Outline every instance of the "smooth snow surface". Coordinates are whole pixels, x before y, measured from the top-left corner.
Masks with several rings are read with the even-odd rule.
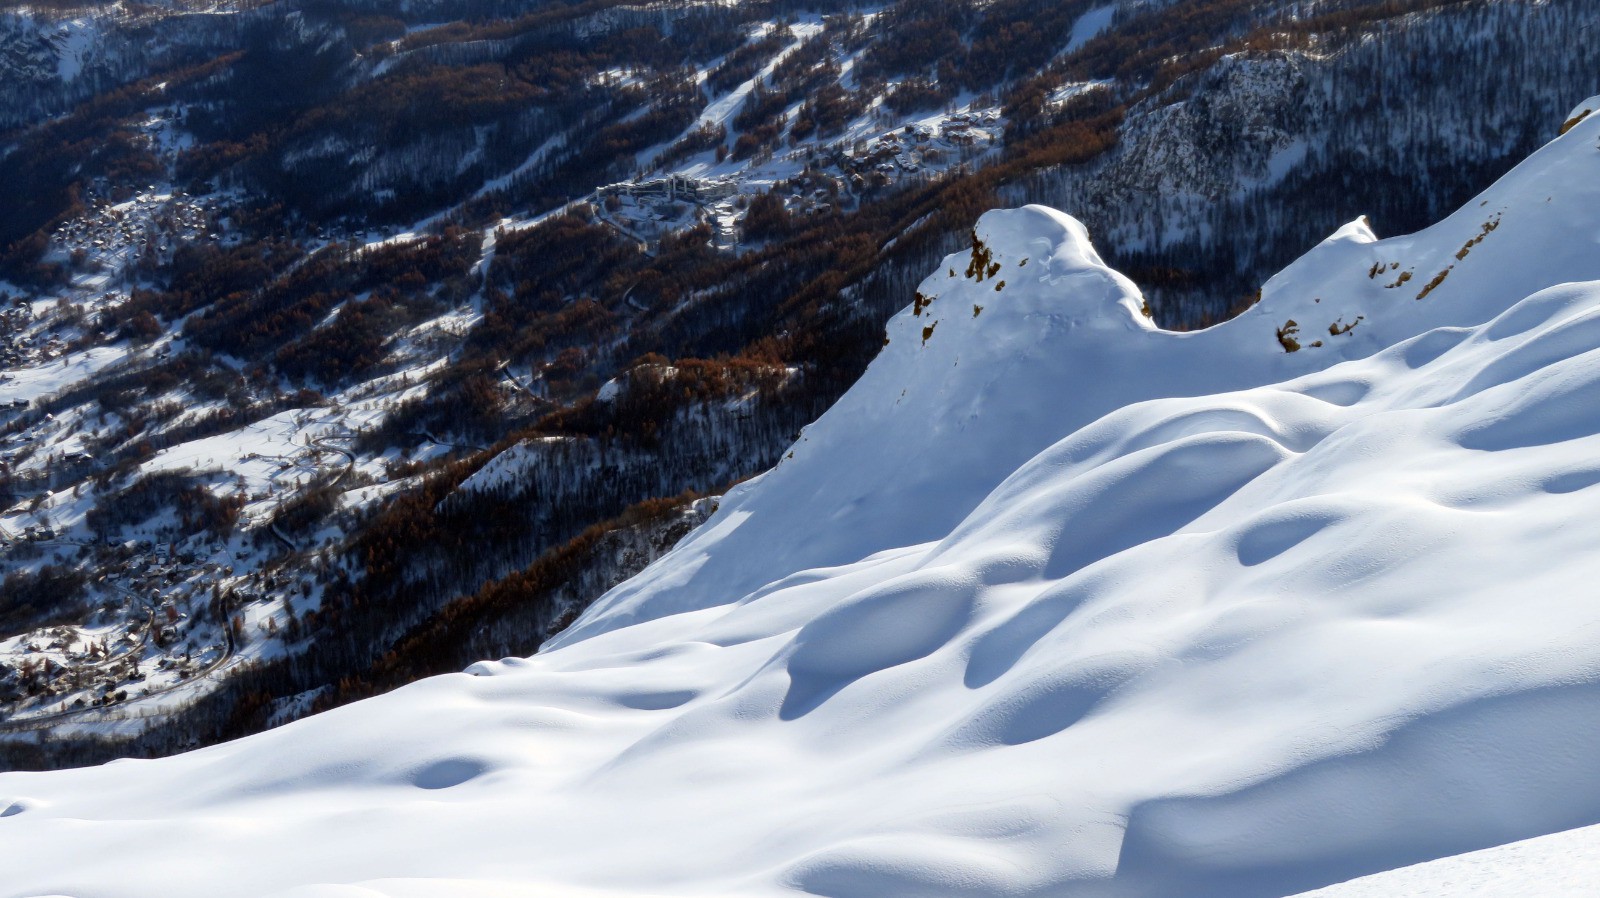
[[[1586,827],[1402,868],[1302,894],[1296,898],[1593,898],[1600,883],[1600,827]]]
[[[1107,4],[1092,9],[1082,15],[1075,23],[1063,53],[1070,53],[1079,49],[1090,40],[1106,30],[1113,22],[1116,10],[1116,4]]]
[[[0,775],[0,892],[11,895],[526,895],[1123,896],[1270,896],[1600,821],[1600,609],[1592,523],[1600,503],[1600,115],[1581,123],[1455,215],[1417,235],[1378,241],[1364,223],[1348,225],[1269,282],[1256,309],[1210,331],[1174,335],[1150,325],[1135,285],[1103,266],[1078,222],[1042,207],[990,213],[978,223],[976,252],[951,255],[889,327],[889,344],[858,385],[805,433],[779,467],[727,495],[715,516],[654,566],[606,596],[540,656],[485,663],[241,741],[165,760],[56,773]]]

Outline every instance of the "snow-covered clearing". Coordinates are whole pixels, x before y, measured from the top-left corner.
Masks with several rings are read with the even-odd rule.
[[[65,387],[83,380],[128,356],[126,346],[102,346],[63,356],[35,366],[7,371],[0,375],[0,403],[8,404],[19,401],[30,402],[47,396]]]
[[[1083,14],[1075,23],[1068,42],[1063,51],[1063,55],[1073,53],[1111,26],[1116,12],[1116,4],[1112,3],[1094,8]]]

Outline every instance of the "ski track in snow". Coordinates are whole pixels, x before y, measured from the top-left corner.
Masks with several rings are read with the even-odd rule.
[[[1600,566],[1586,522],[1600,512],[1600,116],[1547,146],[1453,216],[1418,234],[1378,241],[1364,222],[1351,223],[1268,282],[1256,308],[1211,330],[1177,335],[1151,325],[1135,285],[1104,266],[1077,221],[1040,206],[988,213],[975,228],[982,246],[947,258],[888,328],[889,344],[856,386],[802,435],[781,465],[727,494],[715,516],[644,573],[608,593],[537,657],[487,662],[246,739],[178,757],[48,774],[0,774],[0,894],[75,894],[253,895],[912,896],[1275,896],[1600,821],[1592,748],[1600,739]],[[1326,895],[1392,894],[1356,882]]]

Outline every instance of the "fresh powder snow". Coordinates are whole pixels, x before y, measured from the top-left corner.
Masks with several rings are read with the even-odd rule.
[[[1307,893],[1295,898],[1396,898],[1403,895],[1430,898],[1592,898],[1600,881],[1600,826],[1592,826],[1477,851],[1377,874]]]

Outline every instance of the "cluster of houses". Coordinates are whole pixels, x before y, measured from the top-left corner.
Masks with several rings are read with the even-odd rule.
[[[58,253],[77,264],[91,263],[91,267],[115,267],[132,262],[141,253],[171,253],[177,241],[200,239],[216,241],[220,238],[213,211],[204,200],[187,196],[180,192],[170,194],[158,193],[156,185],[149,185],[148,190],[118,204],[104,198],[96,202],[90,214],[74,218],[60,225],[52,235]],[[106,278],[88,278],[79,285],[97,290],[104,289]]]
[[[18,713],[39,714],[59,710],[50,703],[78,694],[65,707],[71,709],[109,705],[126,700],[129,684],[146,680],[139,661],[147,643],[162,649],[158,657],[146,658],[148,670],[166,673],[165,681],[185,681],[202,667],[195,656],[221,649],[198,630],[182,606],[205,597],[210,585],[233,575],[233,567],[214,562],[180,563],[176,556],[163,559],[157,547],[146,541],[126,543],[125,570],[135,573],[125,579],[127,603],[121,606],[126,621],[115,637],[102,637],[100,642],[88,641],[72,627],[53,627],[18,645],[15,656],[0,660],[0,721]],[[20,672],[24,663],[33,673],[25,681]],[[39,528],[31,536],[40,539],[45,530]]]
[[[993,133],[986,129],[996,126],[1000,120],[998,114],[994,110],[981,113],[957,113],[946,117],[940,125],[941,138],[950,144],[959,146],[976,144],[991,137]]]
[[[997,111],[949,113],[936,123],[913,123],[874,139],[837,144],[827,149],[803,148],[792,153],[790,158],[821,161],[824,167],[838,170],[831,189],[820,189],[815,185],[797,185],[784,202],[791,213],[805,214],[829,211],[840,194],[881,187],[929,168],[940,170],[954,154],[965,153],[964,148],[991,143],[1001,122]],[[638,206],[643,211],[675,202],[700,206],[699,219],[713,224],[715,244],[728,247],[738,243],[738,213],[727,201],[742,194],[740,182],[730,177],[698,178],[680,173],[660,177],[616,183],[597,188],[594,198],[600,206],[622,214],[630,206]],[[663,228],[675,227],[669,222],[626,214],[618,222],[600,214],[601,220],[642,241],[651,246]],[[805,172],[820,174],[808,160]]]
[[[681,201],[704,204],[731,197],[739,192],[738,184],[731,179],[725,178],[700,179],[684,175],[673,174],[665,177],[639,181],[622,182],[601,187],[595,192],[599,198],[627,196],[636,199],[648,198],[669,201]]]
[[[44,335],[29,333],[33,318],[30,306],[24,303],[0,310],[0,366],[7,368],[23,367],[38,359],[41,354],[47,352],[61,341],[53,335]]]
[[[924,123],[907,125],[901,130],[867,141],[859,141],[851,147],[838,147],[833,162],[847,174],[853,187],[880,186],[904,174],[913,174],[944,163],[946,154],[993,140],[993,129],[1000,121],[997,113],[990,111],[982,113],[954,113],[945,117],[937,127]]]

